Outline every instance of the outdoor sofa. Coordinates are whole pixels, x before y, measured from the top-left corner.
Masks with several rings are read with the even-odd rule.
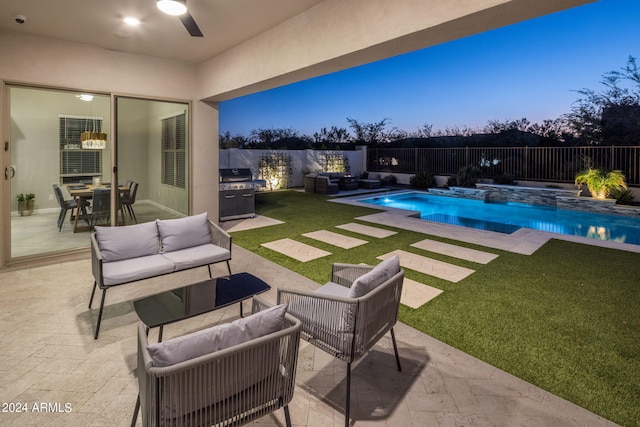
[[[112,287],[202,266],[207,266],[211,277],[210,265],[225,261],[230,275],[231,271],[229,263],[231,259],[231,236],[207,218],[207,213],[177,219],[161,220],[133,225],[117,227],[96,227],[91,236],[92,273],[95,278],[89,304],[90,309],[97,287],[103,290],[94,338],[98,338],[107,289]]]

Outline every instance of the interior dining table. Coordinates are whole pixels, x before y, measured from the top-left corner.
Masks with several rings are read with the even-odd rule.
[[[68,184],[67,187],[70,195],[76,199],[78,208],[75,216],[74,227],[74,233],[91,230],[91,226],[89,224],[85,226],[78,224],[78,218],[81,216],[79,211],[81,206],[86,203],[86,201],[93,198],[93,190],[97,188],[106,189],[112,187],[108,184],[95,185],[87,184]],[[129,187],[123,185],[118,186],[120,197],[129,193]],[[122,219],[120,225],[126,225],[125,219],[124,208],[121,203],[119,209]]]

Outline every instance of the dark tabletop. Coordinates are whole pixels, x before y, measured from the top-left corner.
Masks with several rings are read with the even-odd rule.
[[[248,273],[240,273],[212,279],[135,300],[133,304],[136,312],[141,321],[149,328],[161,326],[213,311],[242,301],[264,292],[271,288],[266,282]]]

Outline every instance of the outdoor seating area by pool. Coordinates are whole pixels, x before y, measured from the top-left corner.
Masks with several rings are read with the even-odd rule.
[[[509,202],[488,202],[428,194],[423,192],[414,191],[389,194],[384,194],[357,200],[359,202],[389,208],[414,211],[421,219],[431,221],[509,234],[523,227],[543,231],[590,238],[600,240],[640,245],[640,222],[639,218],[565,210],[552,207]]]

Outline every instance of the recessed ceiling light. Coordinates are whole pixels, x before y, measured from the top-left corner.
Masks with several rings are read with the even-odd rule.
[[[157,5],[158,9],[167,14],[175,16],[181,15],[187,12],[186,1],[184,0],[158,0]]]
[[[137,26],[140,25],[140,20],[136,18],[132,17],[126,17],[125,16],[124,21],[127,25],[133,26]]]

